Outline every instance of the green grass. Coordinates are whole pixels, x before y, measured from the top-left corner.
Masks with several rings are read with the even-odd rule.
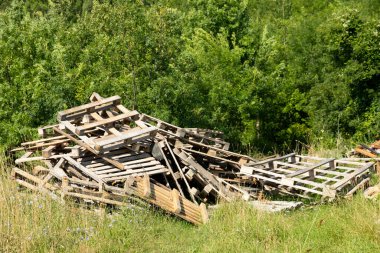
[[[259,212],[242,202],[223,205],[214,212],[208,224],[197,227],[178,219],[150,209],[125,209],[106,214],[78,208],[72,202],[63,205],[43,196],[18,190],[15,182],[11,181],[7,172],[2,172],[0,178],[0,252],[380,252],[380,200],[370,201],[365,199],[359,194],[352,200],[341,200],[333,203],[301,209],[293,212],[272,214]]]

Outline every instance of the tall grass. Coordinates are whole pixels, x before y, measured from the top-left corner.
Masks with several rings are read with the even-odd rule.
[[[108,214],[99,214],[91,210],[76,207],[74,203],[68,202],[63,205],[46,197],[25,191],[20,191],[15,183],[9,179],[9,175],[6,171],[6,165],[2,164],[0,179],[0,252],[380,252],[380,200],[369,201],[358,195],[352,200],[341,200],[334,203],[306,208],[291,212],[273,214],[260,212],[245,203],[238,202],[230,204],[224,204],[214,212],[208,224],[197,227],[178,219],[150,209],[128,208]]]

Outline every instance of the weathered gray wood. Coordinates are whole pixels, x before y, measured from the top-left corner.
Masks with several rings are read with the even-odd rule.
[[[128,133],[123,133],[122,135],[109,137],[100,138],[94,141],[95,143],[95,149],[97,150],[101,150],[103,146],[117,142],[123,141],[137,137],[144,134],[150,133],[156,131],[156,128],[154,127],[147,127],[147,128],[136,130],[134,130]]]
[[[311,171],[315,170],[315,169],[331,162],[332,161],[336,160],[334,159],[326,159],[328,160],[323,160],[323,161],[313,166],[300,170],[290,174],[286,175],[286,177],[295,177]]]
[[[94,180],[100,183],[104,183],[103,179],[93,172],[89,170],[85,167],[76,161],[72,158],[68,156],[65,156],[64,159],[73,166]]]
[[[141,176],[146,174],[147,175],[161,174],[169,171],[168,170],[168,169],[161,165],[156,165],[158,166],[139,169],[135,170],[127,171],[121,175],[117,176],[104,177],[103,179],[105,182],[109,182],[114,181],[126,179],[130,176]]]
[[[333,185],[332,184],[331,188],[334,189],[338,190],[348,182],[353,179],[357,176],[370,170],[370,168],[373,168],[374,164],[375,163],[371,162],[364,167],[360,169],[355,170],[355,172],[351,173],[344,177],[344,178]]]
[[[48,147],[42,150],[42,157],[47,158],[48,158],[52,155],[52,151],[57,147],[54,145],[50,146],[48,146]]]

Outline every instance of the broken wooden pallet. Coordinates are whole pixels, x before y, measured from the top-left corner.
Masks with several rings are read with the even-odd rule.
[[[271,159],[257,163],[252,163],[242,167],[241,174],[249,176],[256,179],[262,184],[286,194],[308,198],[312,196],[318,195],[322,197],[333,199],[340,194],[345,194],[354,188],[364,180],[374,169],[374,163],[370,162],[366,163],[341,159],[328,159],[290,154],[285,156]]]

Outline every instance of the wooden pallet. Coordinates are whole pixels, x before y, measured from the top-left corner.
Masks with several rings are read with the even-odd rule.
[[[289,195],[293,195],[308,198],[317,195],[328,198],[334,198],[341,193],[344,194],[351,190],[364,179],[368,177],[370,173],[374,170],[374,163],[370,162],[366,163],[341,159],[328,159],[290,154],[285,156],[243,166],[240,174],[252,177],[272,189],[275,188],[284,193]]]
[[[57,200],[63,201],[68,197],[90,201],[93,201],[99,204],[104,204],[122,206],[127,205],[127,200],[134,196],[138,197],[165,210],[166,211],[192,223],[198,225],[206,223],[208,219],[207,209],[204,204],[199,205],[195,204],[183,197],[179,195],[178,191],[174,189],[172,190],[162,185],[152,182],[147,174],[142,177],[138,177],[134,178],[133,183],[129,186],[121,188],[106,185],[100,182],[87,181],[66,177],[59,179],[55,178],[55,183],[50,173],[42,178],[40,178],[16,167],[12,169],[12,176],[16,182],[22,186],[49,196]]]
[[[131,144],[143,141],[154,137],[157,131],[155,127],[149,127],[137,119],[141,116],[137,111],[131,111],[119,104],[120,97],[116,96],[108,98],[102,98],[98,95],[93,94],[93,98],[98,100],[87,104],[72,108],[58,113],[59,129],[66,132],[71,135],[74,135],[80,140],[92,148],[95,152],[102,153],[122,147]]]

